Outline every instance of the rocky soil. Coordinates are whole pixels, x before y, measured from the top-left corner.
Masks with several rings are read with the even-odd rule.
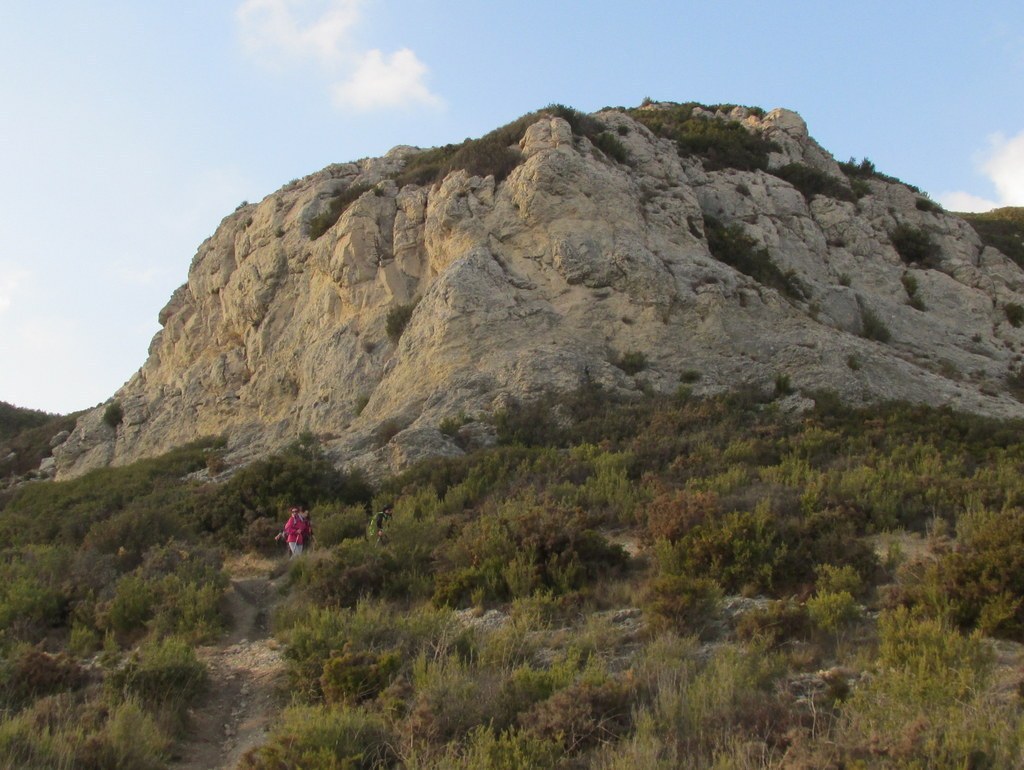
[[[247,560],[228,565],[232,576],[231,587],[225,594],[232,629],[219,643],[197,649],[197,655],[208,667],[210,682],[207,694],[190,715],[191,725],[186,739],[177,747],[175,760],[169,765],[176,770],[209,770],[234,768],[245,752],[261,744],[286,701],[284,690],[284,662],[277,644],[270,635],[269,614],[277,597],[277,585],[267,576],[272,566],[261,561]]]

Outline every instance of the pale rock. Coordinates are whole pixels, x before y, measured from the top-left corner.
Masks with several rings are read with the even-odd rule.
[[[503,181],[455,170],[433,185],[397,187],[393,178],[420,149],[400,146],[381,158],[331,165],[229,215],[196,252],[187,279],[159,313],[160,329],[141,368],[115,395],[124,416],[116,430],[102,421],[106,404],[84,413],[69,436],[53,448],[58,479],[151,456],[203,436],[225,436],[230,464],[249,462],[312,431],[337,462],[378,478],[428,456],[451,456],[495,442],[489,417],[516,402],[593,383],[625,396],[677,390],[683,372],[699,371],[696,394],[718,393],[745,384],[770,392],[777,377],[785,374],[795,391],[783,406],[802,411],[814,389],[832,390],[851,404],[902,399],[1005,417],[1024,417],[1024,406],[1007,391],[1006,376],[1024,350],[1024,332],[1006,322],[1005,305],[1024,304],[1024,270],[981,241],[967,223],[946,213],[918,210],[919,192],[877,177],[868,181],[869,194],[854,203],[816,195],[808,202],[794,186],[766,171],[709,171],[621,111],[607,110],[595,116],[620,139],[630,163],[613,162],[557,117],[541,116],[526,130],[518,149],[524,160]],[[743,108],[727,112],[698,111],[704,120],[733,120],[779,145],[768,168],[802,162],[848,185],[837,163],[810,137],[801,116],[785,109],[762,114]],[[791,299],[714,258],[705,239],[707,217],[740,227],[783,272],[791,270],[807,290],[805,298]],[[936,265],[905,266],[891,244],[890,233],[900,224],[924,228],[940,248]],[[367,188],[325,233],[311,241],[309,224],[335,197],[357,185]],[[887,326],[892,338],[887,345],[860,337],[869,310]],[[397,345],[388,335],[389,313],[416,305]],[[628,352],[644,354],[647,368],[633,376],[614,365]],[[471,419],[452,437],[440,432],[441,423],[460,414]],[[910,277],[925,310],[911,308],[905,284]]]

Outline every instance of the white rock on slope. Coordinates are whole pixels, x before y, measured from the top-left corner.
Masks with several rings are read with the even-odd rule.
[[[488,414],[510,401],[577,387],[587,378],[613,390],[674,392],[684,372],[699,372],[696,392],[714,392],[745,384],[770,386],[782,374],[799,390],[827,389],[854,403],[900,398],[1002,416],[1022,416],[1024,407],[1007,393],[1006,376],[1020,361],[1024,332],[1005,322],[1006,303],[1024,304],[1024,274],[1016,264],[982,244],[970,226],[949,214],[917,210],[918,195],[903,185],[872,178],[868,195],[853,203],[817,195],[809,202],[789,183],[766,171],[708,170],[620,110],[595,115],[627,150],[630,165],[609,159],[559,117],[539,116],[521,139],[522,162],[501,182],[455,170],[434,186],[397,186],[392,179],[419,150],[402,146],[382,158],[330,166],[228,216],[196,253],[187,280],[160,313],[162,327],[141,370],[115,394],[125,418],[115,429],[103,422],[103,406],[86,414],[55,454],[60,479],[104,465],[127,463],[206,435],[224,435],[236,461],[277,449],[309,430],[341,461],[381,474],[426,456],[462,452],[437,426],[448,416]],[[769,169],[800,162],[849,185],[833,158],[809,137],[802,118],[784,109],[763,115],[740,109],[706,119],[731,119],[777,143]],[[793,271],[806,289],[806,298],[790,299],[715,259],[707,246],[708,217],[741,228],[784,271]],[[925,228],[941,249],[936,268],[911,269],[900,260],[887,235],[898,224]],[[331,228],[314,240],[309,229],[335,196],[365,184],[366,188]],[[397,345],[386,334],[388,312],[419,300]],[[614,364],[630,351],[645,355],[647,369],[631,377]],[[892,333],[888,344],[864,338],[865,319],[873,315]],[[905,274],[913,276],[923,312],[908,305]]]

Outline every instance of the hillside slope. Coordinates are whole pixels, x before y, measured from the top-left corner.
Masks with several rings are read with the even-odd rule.
[[[617,393],[674,392],[682,383],[705,395],[741,386],[789,391],[797,409],[811,391],[830,390],[852,404],[901,399],[1004,417],[1024,416],[1015,394],[1024,342],[1024,270],[997,250],[986,246],[966,220],[946,213],[914,189],[874,171],[870,164],[839,164],[809,136],[804,121],[792,111],[647,103],[586,116],[561,106],[539,111],[473,142],[428,150],[400,146],[383,157],[327,167],[229,215],[198,250],[185,283],[160,313],[161,324],[143,368],[106,405],[86,414],[55,454],[59,479],[153,455],[201,436],[225,436],[229,462],[244,462],[312,432],[340,463],[384,474],[425,456],[454,455],[492,441],[492,432],[477,418],[548,392],[565,392],[593,382]],[[103,420],[114,402],[121,420]]]

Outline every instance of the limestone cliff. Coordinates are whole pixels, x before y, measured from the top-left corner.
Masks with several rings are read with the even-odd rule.
[[[766,141],[765,168],[726,168],[647,128],[643,110],[608,110],[586,118],[601,131],[576,133],[563,115],[538,113],[527,121],[507,172],[477,176],[461,167],[425,184],[395,182],[428,151],[401,146],[381,158],[330,166],[228,216],[197,252],[185,283],[159,314],[162,330],[153,339],[145,365],[114,396],[123,417],[113,427],[102,406],[86,414],[55,454],[59,479],[107,464],[123,464],[205,435],[224,435],[237,462],[280,447],[307,431],[317,435],[339,461],[384,472],[426,455],[463,452],[438,426],[453,415],[486,416],[509,402],[594,381],[611,390],[674,392],[685,379],[696,393],[786,381],[796,394],[826,388],[855,403],[901,398],[995,415],[1024,416],[1010,389],[1024,348],[1024,331],[1011,309],[1024,307],[1024,271],[998,251],[985,247],[969,224],[943,211],[905,184],[877,174],[854,178],[808,135],[804,121],[794,112],[688,108],[703,120],[720,121]],[[722,242],[761,260],[759,271],[722,260]],[[910,234],[928,246],[919,260],[898,249],[897,234]],[[793,169],[827,185],[819,195],[797,189]],[[466,426],[474,440],[487,441],[486,424]],[[397,309],[413,312],[399,337]],[[644,110],[677,110],[677,105],[650,104]]]

